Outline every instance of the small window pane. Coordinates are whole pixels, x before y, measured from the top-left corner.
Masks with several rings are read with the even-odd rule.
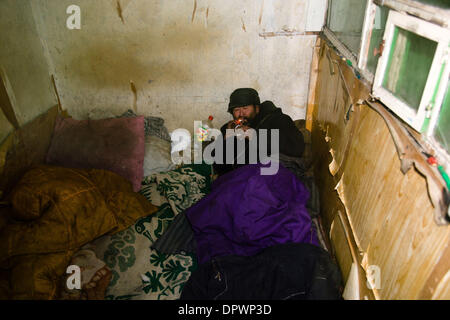
[[[378,60],[381,54],[381,46],[386,23],[388,17],[389,9],[385,7],[376,6],[376,10],[374,22],[371,35],[366,67],[370,72],[374,74],[376,70]]]
[[[340,41],[342,41],[351,52],[358,56],[360,49],[360,44],[367,1],[359,0],[331,0],[329,4],[328,22],[327,24],[328,28],[332,31]]]
[[[444,149],[449,152],[450,150],[450,92],[449,88],[450,84],[450,81],[449,81],[443,103],[440,111],[438,120],[437,125],[435,129],[434,135],[435,139],[439,142]]]
[[[420,103],[437,46],[437,42],[433,41],[401,28],[395,27],[391,50],[386,71],[383,78],[382,86],[417,111],[419,107]]]

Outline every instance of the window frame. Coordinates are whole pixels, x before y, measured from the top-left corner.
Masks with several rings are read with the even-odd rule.
[[[447,83],[450,69],[448,60],[450,37],[450,30],[441,27],[427,21],[392,10],[390,10],[383,38],[385,45],[382,56],[379,58],[372,88],[373,95],[381,101],[404,121],[417,131],[421,133],[426,133],[429,137],[432,131],[431,126],[425,127],[426,119],[433,118],[434,122],[438,115]],[[412,32],[418,35],[431,40],[437,42],[437,46],[426,82],[426,84],[417,111],[412,107],[398,98],[382,86],[383,80],[388,63],[394,35],[394,31],[396,27]],[[434,106],[431,110],[430,105],[437,85],[439,85],[438,94],[434,102]],[[445,65],[442,75],[440,72],[444,63]],[[439,84],[440,76],[442,78]]]
[[[374,74],[369,71],[366,68],[368,57],[371,37],[373,28],[372,27],[374,23],[376,14],[376,6],[372,0],[367,0],[365,16],[362,32],[360,51],[358,55],[358,67],[361,71],[364,70],[363,74],[366,79],[372,84],[374,80]]]
[[[450,79],[450,60],[448,57],[447,61],[446,68],[447,75],[446,80],[442,82],[438,90],[436,101],[436,105],[435,109],[432,114],[429,125],[425,134],[425,138],[428,144],[429,144],[436,154],[437,159],[441,162],[446,172],[450,172],[450,150],[446,150],[435,138],[434,135],[438,120],[441,110],[443,102]]]
[[[328,14],[327,12],[326,23],[323,29],[323,33],[345,58],[349,60],[354,68],[355,68],[365,81],[372,85],[374,78],[374,74],[365,68],[367,60],[368,49],[370,45],[370,41],[373,23],[375,18],[377,5],[374,2],[374,0],[364,0],[366,3],[366,9],[364,15],[364,20],[361,32],[360,51],[356,53],[352,52],[345,43],[342,42],[328,26]],[[327,5],[331,5],[329,1]],[[362,54],[366,51],[366,55]]]
[[[373,96],[373,86],[375,82],[375,74],[366,68],[370,45],[372,31],[376,14],[377,7],[389,9],[389,15],[391,12],[402,13],[406,16],[413,16],[422,23],[431,24],[447,33],[450,32],[450,9],[444,9],[421,3],[411,0],[365,0],[367,1],[361,37],[360,51],[354,54],[334,33],[328,26],[329,11],[326,15],[326,19],[323,29],[323,34],[331,43],[343,58],[347,59],[348,64],[354,69],[356,76],[370,89]],[[443,76],[439,90],[435,102],[435,106],[432,111],[426,130],[417,131],[418,125],[414,127],[405,121],[405,125],[408,131],[413,130],[422,148],[436,157],[447,173],[450,172],[450,150],[446,150],[434,137],[436,125],[440,114],[445,93],[445,87],[450,80],[448,76]],[[377,66],[375,73],[379,66],[381,58],[389,54],[390,46],[385,40],[383,51],[377,62]],[[450,53],[446,67],[450,69]],[[327,11],[331,10],[331,3],[329,0]],[[387,25],[386,20],[385,31],[383,35],[383,40],[385,37]],[[386,102],[379,100],[384,104]]]

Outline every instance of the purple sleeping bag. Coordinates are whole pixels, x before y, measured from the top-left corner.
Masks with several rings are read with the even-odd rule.
[[[223,256],[232,254],[246,256],[254,255],[264,248],[279,244],[292,242],[319,245],[315,231],[312,226],[310,216],[305,206],[310,195],[308,189],[296,177],[291,171],[280,165],[276,175],[261,175],[260,170],[263,165],[256,164],[243,166],[220,177],[212,184],[210,193],[186,211],[186,215],[192,226],[197,244],[197,252],[199,263],[204,263],[216,256]]]

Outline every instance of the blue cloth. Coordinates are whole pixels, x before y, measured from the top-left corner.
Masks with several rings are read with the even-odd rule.
[[[197,244],[197,252],[199,263],[205,263],[214,257],[234,254],[244,256],[251,256],[266,248],[274,245],[293,242],[298,243],[308,243],[319,246],[315,230],[312,226],[310,216],[306,208],[306,204],[310,195],[308,190],[302,182],[289,170],[280,164],[278,172],[273,175],[261,175],[260,170],[265,165],[255,164],[243,166],[219,177],[212,185],[210,193],[191,207],[186,210],[186,216],[191,224]]]

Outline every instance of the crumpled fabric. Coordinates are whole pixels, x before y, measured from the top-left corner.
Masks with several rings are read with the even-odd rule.
[[[210,193],[194,205],[186,210],[186,216],[191,224],[197,244],[197,254],[200,264],[210,261],[213,257],[231,255],[251,256],[266,248],[274,245],[292,242],[299,243],[308,243],[319,246],[315,230],[312,226],[311,219],[306,207],[310,194],[307,188],[291,171],[280,165],[277,173],[273,175],[261,175],[262,164],[254,164],[241,167],[221,176],[212,184]]]
[[[152,116],[145,116],[144,119],[145,136],[155,136],[159,138],[170,142],[171,138],[167,128],[165,127],[164,122],[165,122],[163,118]],[[119,117],[136,117],[138,116],[133,110],[129,109]]]
[[[113,234],[126,229],[140,218],[155,213],[158,209],[142,195],[133,191],[131,183],[124,178],[110,171],[97,169],[76,169],[43,165],[30,168],[17,183],[10,194],[11,208],[8,215],[10,218],[0,233],[0,270],[0,296],[15,299],[54,299],[58,297],[60,278],[64,274],[72,256],[80,247],[105,234]],[[9,273],[7,283],[1,278],[5,272]]]
[[[267,248],[256,255],[248,257],[233,255],[214,258],[209,262],[200,266],[191,276],[186,284],[180,297],[181,300],[331,300],[342,300],[342,276],[337,265],[326,251],[316,246],[304,243],[286,243]]]

